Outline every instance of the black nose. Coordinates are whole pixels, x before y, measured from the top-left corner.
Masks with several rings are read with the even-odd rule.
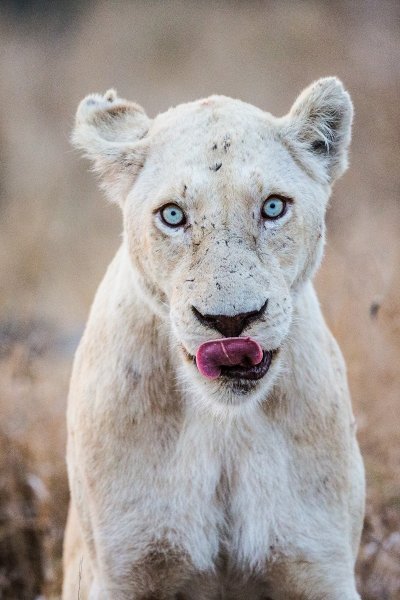
[[[224,315],[205,315],[201,313],[192,305],[192,310],[194,314],[201,323],[220,332],[225,337],[238,337],[249,323],[260,318],[265,311],[269,300],[266,300],[262,307],[258,310],[245,313],[240,313],[232,316]]]

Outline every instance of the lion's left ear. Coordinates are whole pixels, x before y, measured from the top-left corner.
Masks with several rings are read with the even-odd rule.
[[[343,174],[348,164],[348,150],[351,138],[351,128],[353,116],[353,106],[349,94],[344,88],[342,83],[335,76],[318,80],[303,91],[297,99],[288,115],[282,119],[282,132],[295,151],[300,153],[299,158],[301,162],[302,157],[313,158],[314,165],[322,167],[322,171],[318,168],[322,180],[331,183]]]
[[[102,181],[102,186],[112,200],[121,203],[140,168],[144,163],[147,147],[145,137],[149,129],[151,121],[140,106],[132,102],[119,98],[114,90],[109,90],[104,95],[98,94],[92,94],[83,99],[79,105],[77,111],[75,125],[72,136],[72,142],[74,146],[84,151],[85,155],[93,162],[93,169],[100,174]]]

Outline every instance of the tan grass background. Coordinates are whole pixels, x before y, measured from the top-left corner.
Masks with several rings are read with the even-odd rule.
[[[359,587],[364,600],[395,600],[400,598],[400,215],[399,178],[400,4],[396,1],[232,2],[157,1],[3,2],[0,11],[0,550],[0,598],[24,600],[38,597],[55,598],[59,595],[61,542],[68,497],[64,461],[65,428],[64,411],[72,356],[97,285],[119,243],[121,224],[118,210],[103,199],[87,166],[70,148],[68,140],[76,104],[85,94],[115,86],[121,94],[142,104],[151,115],[180,102],[215,93],[237,96],[279,115],[287,111],[298,92],[312,80],[324,75],[339,75],[352,95],[356,111],[350,170],[336,186],[328,216],[328,244],[317,284],[324,313],[345,354],[368,480],[368,508],[358,568]]]

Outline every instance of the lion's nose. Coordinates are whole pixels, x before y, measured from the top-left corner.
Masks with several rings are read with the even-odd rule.
[[[192,310],[197,319],[204,325],[217,330],[225,337],[238,337],[250,323],[262,317],[266,309],[268,303],[267,299],[259,310],[243,313],[236,314],[231,316],[227,315],[220,315],[202,314],[196,307],[192,306]]]

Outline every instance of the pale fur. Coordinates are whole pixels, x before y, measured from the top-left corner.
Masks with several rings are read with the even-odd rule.
[[[71,491],[71,505],[64,552],[64,600],[80,599],[178,600],[255,599],[357,600],[354,570],[364,511],[364,479],[342,356],[322,317],[311,279],[320,262],[324,240],[324,216],[333,181],[346,169],[352,116],[351,100],[336,78],[320,80],[303,92],[288,115],[278,119],[246,103],[219,96],[178,106],[150,120],[139,106],[119,99],[113,91],[85,98],[78,109],[74,141],[92,159],[108,195],[121,205],[124,221],[124,240],[98,291],[74,363],[68,409],[68,468]],[[194,318],[192,304],[202,313],[232,315],[259,309],[268,298],[267,312],[243,331],[269,350],[280,348],[266,376],[250,388],[238,388],[226,380],[207,381],[189,358],[202,342],[222,336]],[[261,203],[273,192],[292,198],[287,214],[275,222],[261,220]],[[157,210],[169,201],[179,204],[187,214],[187,226],[173,231],[162,223]]]

